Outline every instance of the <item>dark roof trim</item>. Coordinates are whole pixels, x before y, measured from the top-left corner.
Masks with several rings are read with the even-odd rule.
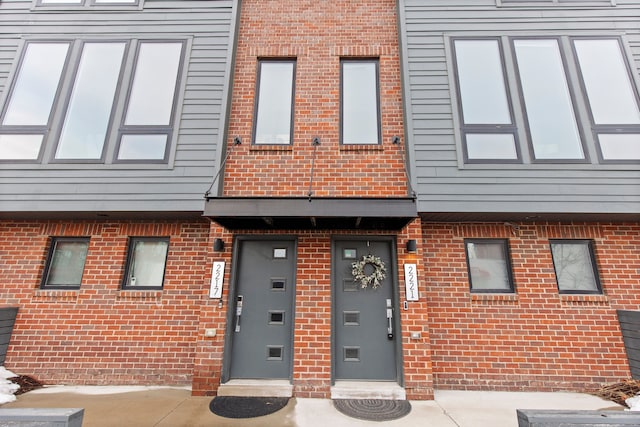
[[[417,217],[417,207],[414,198],[331,198],[245,197],[207,198],[203,215],[229,229],[354,229],[399,230]]]

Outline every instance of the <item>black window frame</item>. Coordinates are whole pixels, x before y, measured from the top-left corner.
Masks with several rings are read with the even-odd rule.
[[[494,37],[452,37],[450,41],[451,45],[453,74],[455,82],[456,92],[456,99],[458,106],[458,115],[460,122],[460,128],[462,140],[462,151],[465,164],[517,164],[522,163],[521,149],[514,112],[511,90],[507,75],[507,71],[503,45],[499,36]],[[499,54],[503,85],[505,90],[509,112],[510,124],[466,124],[464,120],[464,115],[462,107],[462,92],[460,87],[459,70],[457,58],[456,41],[460,40],[465,41],[496,41]],[[512,135],[514,139],[514,145],[516,153],[516,158],[512,159],[470,159],[468,154],[467,139],[467,133],[472,134],[499,134]]]
[[[380,57],[341,57],[340,62],[339,101],[339,136],[340,146],[345,147],[365,147],[378,146],[382,145],[382,121],[380,79]],[[345,121],[343,104],[344,104],[344,63],[373,63],[375,66],[376,101],[377,137],[377,142],[373,143],[345,143],[344,138],[344,125]]]
[[[0,110],[0,135],[8,134],[15,135],[26,135],[35,134],[42,135],[42,140],[37,158],[33,159],[0,159],[0,164],[24,164],[42,163],[46,147],[51,133],[53,118],[55,115],[57,107],[63,94],[63,85],[66,75],[75,67],[71,64],[73,51],[75,43],[74,40],[60,39],[52,39],[48,40],[29,40],[25,42],[20,53],[16,67],[15,72],[11,78],[9,89]],[[68,47],[59,79],[49,112],[48,119],[46,125],[4,125],[3,123],[17,84],[22,71],[29,46],[43,44],[67,44]]]
[[[46,261],[41,280],[40,289],[55,290],[75,290],[80,289],[86,266],[86,257],[88,257],[90,246],[90,237],[51,237]],[[48,284],[54,257],[59,242],[65,242],[69,243],[76,242],[86,243],[87,249],[86,247],[85,261],[83,264],[82,273],[80,276],[80,281],[78,284],[66,285],[52,285]]]
[[[255,90],[253,113],[252,123],[251,144],[256,147],[265,146],[277,146],[288,147],[294,145],[294,131],[295,109],[296,87],[297,57],[279,57],[277,58],[269,57],[258,58],[257,64]],[[292,80],[290,106],[291,104],[291,110],[289,122],[289,143],[280,144],[276,143],[257,143],[257,130],[260,101],[260,90],[262,83],[262,66],[266,63],[288,63],[292,64]]]
[[[602,295],[603,293],[602,284],[600,279],[600,275],[595,254],[595,246],[593,240],[587,239],[549,239],[549,248],[552,260],[558,293],[562,295]],[[566,290],[561,289],[555,260],[553,252],[553,244],[570,244],[574,245],[579,244],[586,245],[589,253],[589,260],[591,264],[594,281],[596,288],[595,290]]]
[[[640,125],[596,125],[593,116],[574,44],[574,40],[616,40],[626,69],[636,102],[640,105],[640,84],[633,74],[632,61],[626,48],[627,44],[622,36],[607,34],[597,35],[546,34],[510,34],[490,36],[458,36],[450,37],[450,62],[453,72],[452,88],[455,88],[455,99],[457,103],[457,130],[459,134],[459,145],[464,165],[518,163],[530,165],[541,164],[587,164],[591,165],[640,164],[640,159],[604,159],[599,141],[598,134],[640,134]],[[511,161],[483,159],[468,159],[466,137],[469,127],[464,122],[455,46],[456,40],[493,40],[497,40],[500,50],[506,90],[514,128],[517,151],[526,150],[530,158],[517,161]],[[534,39],[549,40],[553,39],[557,40],[569,92],[585,159],[567,159],[555,158],[535,159],[526,109],[524,102],[522,84],[514,48],[514,40],[536,40]],[[504,56],[505,46],[509,46],[510,56]]]
[[[484,294],[488,293],[497,294],[514,294],[516,291],[512,267],[510,248],[508,239],[482,238],[466,238],[464,241],[465,258],[467,267],[467,272],[469,284],[469,289],[471,293]],[[469,243],[478,244],[500,244],[502,247],[502,251],[505,257],[505,265],[509,287],[508,289],[498,288],[474,289],[468,246]]]
[[[627,53],[624,48],[624,44],[622,38],[617,36],[601,37],[587,36],[574,36],[569,38],[570,47],[577,73],[580,88],[588,114],[592,136],[594,140],[599,162],[602,164],[640,164],[640,159],[605,159],[603,155],[599,137],[599,134],[640,134],[640,124],[596,124],[591,104],[586,87],[582,70],[578,57],[575,44],[575,40],[615,40],[619,49],[625,70],[630,83],[634,99],[639,110],[640,110],[640,89],[635,79]]]
[[[132,236],[128,238],[127,254],[121,286],[121,290],[134,291],[150,291],[163,290],[166,276],[166,271],[170,248],[170,237],[149,237]],[[163,273],[162,284],[158,286],[138,285],[131,285],[129,278],[130,277],[129,270],[133,267],[134,259],[134,249],[136,242],[166,242],[167,246],[167,250],[165,255]]]

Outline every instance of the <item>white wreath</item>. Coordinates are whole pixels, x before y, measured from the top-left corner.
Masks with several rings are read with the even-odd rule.
[[[360,261],[352,263],[352,273],[354,280],[360,284],[361,288],[367,288],[370,284],[374,289],[378,288],[386,277],[386,270],[384,262],[378,257],[370,254],[362,257]],[[368,275],[365,272],[365,266],[370,265],[375,269],[372,273]]]

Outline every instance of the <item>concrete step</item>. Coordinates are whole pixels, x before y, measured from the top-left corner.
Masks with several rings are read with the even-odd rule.
[[[288,380],[256,380],[234,379],[220,385],[217,395],[222,396],[233,396],[256,397],[292,397],[293,387]]]
[[[406,394],[404,389],[395,382],[363,381],[336,381],[335,385],[331,387],[331,399],[376,399],[399,400],[406,400]]]

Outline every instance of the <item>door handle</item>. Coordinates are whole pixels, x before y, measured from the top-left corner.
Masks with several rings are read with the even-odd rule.
[[[392,306],[391,299],[386,299],[386,306],[387,328],[387,336],[388,340],[393,340],[393,310]]]
[[[240,324],[243,306],[243,297],[242,295],[238,295],[236,302],[235,326],[235,331],[236,333],[240,332]]]

